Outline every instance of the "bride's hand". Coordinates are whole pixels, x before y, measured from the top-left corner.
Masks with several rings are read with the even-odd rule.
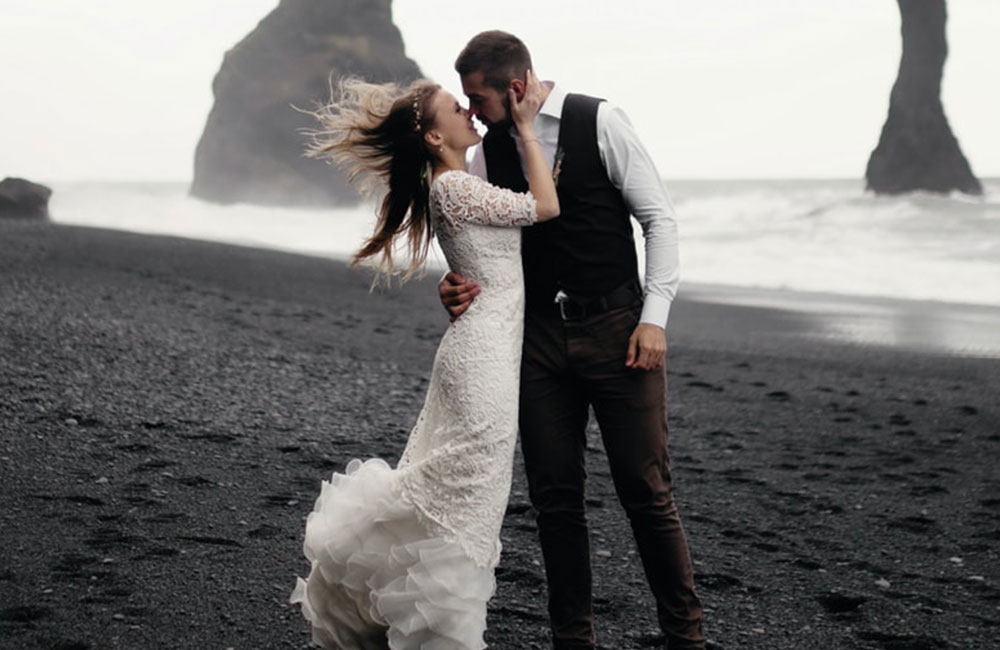
[[[508,90],[510,108],[512,119],[519,131],[523,131],[522,126],[533,125],[534,119],[542,104],[542,86],[533,72],[530,68],[526,73],[525,91],[522,97],[519,101],[513,88]]]

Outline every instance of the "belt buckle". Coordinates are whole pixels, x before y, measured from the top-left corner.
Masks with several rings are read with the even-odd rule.
[[[564,321],[572,320],[568,314],[567,316],[566,306],[570,301],[569,296],[564,291],[560,289],[555,296],[554,301],[558,306],[561,319]]]

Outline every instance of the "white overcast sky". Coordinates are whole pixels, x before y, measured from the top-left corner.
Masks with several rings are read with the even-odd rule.
[[[531,48],[539,74],[574,90],[607,97],[626,110],[666,178],[861,177],[884,120],[900,53],[898,9],[895,0],[646,0],[626,1],[542,0],[495,2],[428,0],[394,0],[393,11],[410,55],[428,75],[456,93],[460,88],[452,68],[454,57],[470,36],[484,29],[501,28],[518,34]],[[4,71],[0,102],[0,176],[18,175],[46,182],[69,180],[187,180],[191,178],[193,152],[212,102],[210,84],[224,53],[277,4],[277,0],[0,0],[0,58]],[[945,71],[943,101],[952,126],[977,176],[1000,176],[1000,85],[995,80],[1000,54],[1000,0],[948,0],[950,55]]]

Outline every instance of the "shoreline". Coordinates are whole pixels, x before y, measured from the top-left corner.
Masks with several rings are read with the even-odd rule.
[[[323,481],[356,457],[396,461],[420,408],[438,340],[447,326],[432,276],[399,289],[369,293],[370,276],[328,259],[203,241],[52,224],[0,222],[0,545],[0,635],[12,649],[303,648],[309,627],[287,600],[296,576],[309,570],[301,553],[303,524]],[[726,289],[683,289],[672,312],[668,360],[670,447],[678,500],[706,613],[706,633],[716,648],[754,650],[932,648],[992,649],[1000,622],[1000,482],[995,471],[1000,452],[1000,361],[905,348],[849,344],[827,337],[814,321],[830,307],[817,298],[813,312],[729,304]],[[599,431],[592,421],[587,434],[588,518],[591,524],[599,649],[627,650],[656,647],[658,624],[625,516],[617,503]],[[548,640],[544,579],[533,516],[518,456],[486,641],[496,648],[546,648]]]
[[[965,357],[1000,359],[1000,306],[953,302],[766,288],[692,283],[688,288],[682,285],[681,290],[692,302],[767,309],[797,314],[810,322],[813,331],[806,335],[815,340]]]
[[[1000,305],[948,301],[935,299],[902,298],[880,295],[854,294],[783,288],[681,281],[677,301],[766,309],[800,315],[809,322],[805,326],[811,331],[804,335],[814,340],[904,350],[913,352],[1000,359]],[[349,255],[337,255],[278,246],[265,246],[261,242],[197,238],[169,233],[151,233],[69,223],[51,222],[54,227],[88,228],[155,237],[168,237],[186,241],[212,243],[288,254],[345,264],[349,261]],[[447,270],[443,260],[431,257],[426,270],[426,277],[435,277]]]

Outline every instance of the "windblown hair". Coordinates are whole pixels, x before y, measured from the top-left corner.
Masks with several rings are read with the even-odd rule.
[[[310,113],[320,122],[320,128],[305,131],[312,139],[306,150],[306,156],[329,161],[345,171],[349,181],[364,195],[374,195],[387,190],[380,203],[374,232],[355,255],[351,267],[377,255],[375,286],[383,275],[388,283],[396,272],[392,254],[398,239],[405,235],[410,260],[401,280],[406,281],[423,268],[432,236],[428,200],[427,168],[432,158],[423,136],[434,123],[430,100],[440,86],[422,78],[404,88],[394,84],[372,84],[356,78],[346,78],[331,86],[331,101]]]
[[[483,82],[505,96],[510,80],[517,78],[525,81],[527,69],[533,69],[530,52],[523,42],[512,34],[498,30],[490,30],[478,34],[471,39],[456,59],[455,69],[461,76],[481,71],[483,75]]]

